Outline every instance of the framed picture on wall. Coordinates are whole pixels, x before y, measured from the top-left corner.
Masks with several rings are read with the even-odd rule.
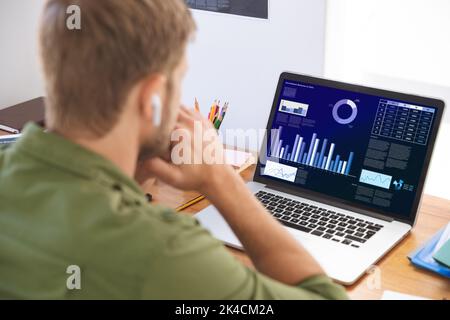
[[[249,17],[264,19],[268,19],[269,15],[269,0],[185,0],[192,9],[210,11],[220,13],[244,16]]]

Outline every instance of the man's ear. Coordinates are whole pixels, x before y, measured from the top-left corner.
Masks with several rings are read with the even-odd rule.
[[[152,99],[153,115],[152,119],[154,127],[158,127],[161,125],[162,111],[162,101],[159,95],[157,94],[156,94],[152,96]]]
[[[139,108],[140,113],[146,123],[152,123],[156,127],[160,126],[163,109],[163,105],[162,104],[165,85],[167,80],[165,76],[161,75],[156,75],[146,80],[142,83]]]

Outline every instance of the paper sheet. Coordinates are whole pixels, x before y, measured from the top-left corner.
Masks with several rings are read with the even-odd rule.
[[[250,161],[252,161],[254,157],[251,153],[240,151],[230,149],[226,149],[225,152],[225,157],[227,164],[231,165],[234,167],[240,168],[241,167]]]
[[[410,295],[392,291],[386,290],[383,294],[381,300],[429,300],[431,299],[416,296]]]

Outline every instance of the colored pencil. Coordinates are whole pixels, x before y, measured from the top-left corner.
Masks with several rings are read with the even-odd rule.
[[[197,197],[186,203],[182,205],[177,208],[176,209],[177,212],[180,212],[200,202],[205,199],[205,196],[201,195]]]
[[[199,103],[196,97],[195,100],[195,109],[197,112],[201,112],[200,111]]]

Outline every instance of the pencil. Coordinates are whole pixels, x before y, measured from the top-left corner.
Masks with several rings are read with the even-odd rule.
[[[215,122],[214,120],[214,124],[213,124],[215,129],[218,130],[220,127],[222,121],[221,120],[216,118]]]
[[[197,112],[201,112],[200,111],[199,103],[196,97],[195,100],[195,109]]]
[[[177,213],[178,212],[182,211],[200,202],[205,199],[205,196],[201,195],[197,197],[186,203],[182,205],[177,208],[176,209]]]
[[[20,132],[20,131],[14,128],[9,127],[4,125],[0,125],[0,130],[10,133],[15,134],[19,134]]]
[[[216,129],[219,130],[223,122],[227,112],[229,104],[227,101],[224,105],[224,107],[222,109],[220,116],[219,115],[217,126],[215,122],[215,125]]]

